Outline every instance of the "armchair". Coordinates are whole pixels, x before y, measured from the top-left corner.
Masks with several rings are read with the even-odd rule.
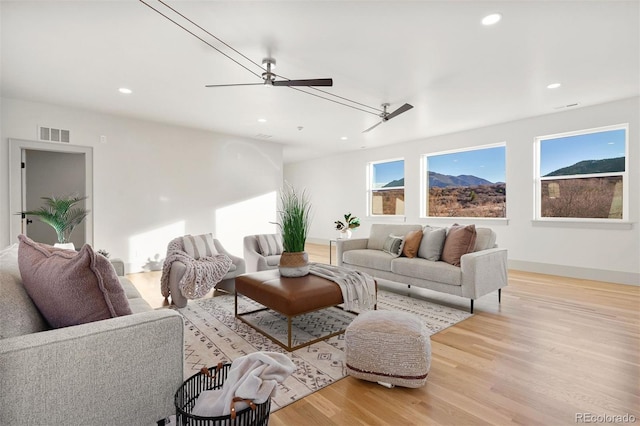
[[[244,256],[247,267],[247,272],[255,272],[274,269],[277,269],[282,251],[282,245],[279,234],[259,234],[257,235],[244,236]]]
[[[230,258],[232,262],[230,269],[220,282],[216,283],[214,289],[230,293],[235,293],[235,278],[239,275],[246,273],[246,264],[244,259],[233,255],[227,251],[218,240],[214,238],[213,242],[215,249],[219,254],[223,254]],[[179,260],[176,260],[171,263],[168,273],[168,284],[171,297],[172,303],[181,308],[187,306],[187,299],[182,293],[179,287],[180,282],[187,270],[187,265]],[[177,240],[182,238],[182,237],[173,240],[172,243]]]

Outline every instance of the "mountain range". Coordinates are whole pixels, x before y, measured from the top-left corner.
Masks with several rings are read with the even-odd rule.
[[[460,186],[464,187],[468,186],[487,185],[492,185],[494,183],[482,178],[471,175],[465,175],[454,176],[429,171],[429,187],[453,187]],[[404,178],[392,181],[382,187],[395,187],[404,186]]]
[[[618,158],[613,158],[597,160],[587,160],[581,161],[570,166],[558,169],[545,175],[545,177],[552,176],[561,176],[581,174],[616,172],[625,171],[625,157],[616,157]]]

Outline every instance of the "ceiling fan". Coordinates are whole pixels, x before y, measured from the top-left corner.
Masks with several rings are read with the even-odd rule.
[[[271,69],[275,68],[276,61],[272,58],[266,58],[261,62],[266,71],[262,73],[262,79],[265,80],[261,83],[245,83],[231,84],[211,85],[207,85],[204,87],[219,87],[242,86],[264,85],[269,86],[285,86],[289,87],[294,86],[323,86],[325,87],[332,86],[333,82],[331,78],[294,80],[285,79],[279,80],[275,80],[276,77],[285,78],[274,73]]]
[[[383,103],[381,106],[383,107],[383,111],[379,115],[382,119],[382,120],[369,128],[363,131],[362,133],[366,133],[372,130],[379,125],[407,111],[413,108],[413,106],[407,103],[406,103],[394,111],[390,113],[386,109],[391,105],[388,103]]]

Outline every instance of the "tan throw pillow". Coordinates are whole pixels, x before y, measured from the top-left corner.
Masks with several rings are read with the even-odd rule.
[[[212,234],[210,233],[195,236],[187,235],[183,237],[183,244],[185,252],[191,257],[195,259],[199,259],[205,257],[212,257],[219,254],[215,247]]]
[[[460,266],[460,259],[463,255],[473,251],[474,247],[475,247],[476,235],[475,225],[462,226],[460,225],[454,224],[449,230],[446,237],[441,257],[441,260],[446,262],[455,266]]]
[[[37,243],[21,234],[18,238],[20,242],[18,260],[24,288],[50,326],[56,328],[76,325],[131,314],[128,300],[112,265],[105,257],[95,253],[89,244],[85,244],[79,252],[58,249],[44,244]]]
[[[405,235],[405,240],[403,249],[402,254],[408,258],[412,258],[416,257],[422,238],[423,234],[422,230],[417,230],[415,231],[411,231]]]

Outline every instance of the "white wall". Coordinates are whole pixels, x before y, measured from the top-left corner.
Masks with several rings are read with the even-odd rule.
[[[40,103],[4,98],[2,104],[0,147],[0,247],[10,244],[9,221],[8,138],[35,140],[37,124],[71,130],[71,144],[92,146],[94,150],[94,247],[107,249],[112,256],[125,259],[130,271],[138,270],[148,257],[165,257],[167,240],[185,233],[197,234],[211,232],[219,238],[225,247],[234,254],[242,256],[242,237],[250,233],[274,232],[274,226],[268,222],[275,220],[276,192],[282,185],[282,145],[263,141],[255,141],[203,131]],[[106,142],[101,142],[101,136],[106,136]]]
[[[390,146],[356,151],[346,154],[285,165],[285,179],[299,188],[306,188],[312,198],[314,217],[310,232],[311,238],[322,242],[337,236],[332,223],[349,211],[364,220],[362,226],[354,232],[354,238],[367,236],[372,222],[383,220],[366,218],[366,167],[368,162],[403,157],[405,161],[405,206],[406,222],[446,226],[454,222],[450,219],[420,219],[420,157],[424,154],[506,141],[507,151],[507,220],[455,220],[460,223],[475,223],[481,226],[490,226],[498,233],[498,245],[508,248],[511,268],[631,284],[640,284],[640,231],[638,226],[640,205],[640,148],[639,143],[640,97],[566,111],[553,114]],[[621,123],[629,123],[629,151],[630,220],[634,224],[625,226],[575,226],[551,224],[545,225],[532,222],[534,207],[533,181],[534,171],[534,137]]]

